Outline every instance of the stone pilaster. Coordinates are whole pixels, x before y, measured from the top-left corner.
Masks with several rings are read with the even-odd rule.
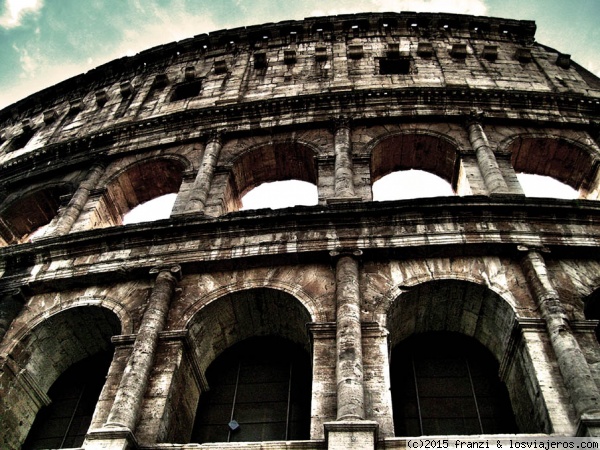
[[[352,251],[332,252],[332,256],[336,258],[335,276],[336,280],[336,372],[337,394],[337,421],[324,423],[326,441],[328,450],[346,449],[351,448],[355,450],[374,450],[379,426],[377,422],[365,420],[365,401],[363,367],[362,338],[360,310],[359,262],[357,258],[363,253],[358,250]]]
[[[360,312],[360,290],[359,285],[358,262],[356,258],[360,253],[355,251],[356,254],[337,254],[336,271],[336,281],[337,329],[336,333],[337,363],[336,377],[337,381],[337,420],[346,420],[365,419],[364,404],[362,338]]]
[[[375,448],[378,436],[378,426],[376,422],[370,421],[338,421],[325,423],[327,450],[374,450]]]
[[[208,384],[200,368],[196,353],[192,350],[188,338],[187,330],[163,331],[160,335],[151,377],[146,391],[138,425],[135,431],[136,439],[143,445],[151,446],[158,442],[188,442],[192,433],[197,406],[201,394],[208,391]]]
[[[324,423],[336,419],[337,389],[335,381],[336,377],[336,324],[332,322],[325,323],[312,323],[308,325],[312,340],[312,353],[313,365],[311,412],[311,424],[310,439],[324,439]]]
[[[140,409],[148,381],[150,371],[154,361],[159,334],[164,327],[173,295],[180,275],[180,266],[153,269],[151,273],[158,273],[153,291],[150,297],[146,311],[142,319],[142,323],[134,343],[132,353],[126,366],[113,404],[104,428],[120,428],[133,432],[140,413]]]
[[[188,202],[183,213],[203,212],[206,206],[207,201],[215,170],[219,157],[222,146],[222,140],[221,133],[215,132],[209,138],[203,153],[201,164],[192,188]]]
[[[354,171],[352,159],[352,148],[350,119],[343,117],[335,120],[334,143],[335,164],[334,167],[334,190],[335,196],[334,201],[357,201],[354,183]]]
[[[509,188],[503,176],[494,154],[489,145],[487,137],[480,122],[472,116],[467,124],[469,139],[472,147],[476,154],[477,162],[485,183],[486,189],[490,195],[499,194],[505,194],[509,193]]]
[[[69,233],[84,207],[87,202],[91,192],[96,188],[100,179],[104,173],[105,169],[105,165],[100,162],[96,162],[88,172],[69,202],[61,214],[55,226],[45,234],[45,237],[58,236],[65,235]]]
[[[553,286],[547,271],[545,261],[540,251],[533,249],[528,249],[522,260],[522,265],[530,289],[538,305],[542,317],[545,321],[547,330],[558,364],[561,373],[573,405],[579,418],[579,428],[577,434],[581,436],[600,436],[600,393],[592,375],[586,359],[572,331],[565,311],[560,300],[558,293]]]

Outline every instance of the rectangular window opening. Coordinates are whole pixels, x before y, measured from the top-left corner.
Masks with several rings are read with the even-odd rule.
[[[179,84],[174,88],[173,93],[170,100],[172,102],[186,99],[198,96],[200,92],[201,88],[201,80],[195,80],[193,81]]]
[[[406,57],[401,57],[397,58],[383,58],[379,60],[380,64],[380,75],[405,74],[409,74],[411,66],[411,59]]]

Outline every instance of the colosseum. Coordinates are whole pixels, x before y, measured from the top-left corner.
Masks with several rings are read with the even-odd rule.
[[[460,15],[404,12],[311,18],[202,34],[113,61],[19,101],[0,111],[0,448],[7,449],[73,448],[91,450],[234,449],[405,449],[410,436],[452,436],[600,436],[600,202],[600,80],[565,54],[535,41],[535,22]],[[314,186],[314,205],[254,209],[242,208],[244,195],[263,184],[294,180]],[[446,182],[453,194],[424,198],[408,183],[394,188],[412,198],[378,201],[371,186],[389,174],[419,169]],[[525,197],[519,174],[550,176],[579,192],[574,199]],[[176,197],[169,218],[125,224],[122,217],[139,205],[168,194]]]

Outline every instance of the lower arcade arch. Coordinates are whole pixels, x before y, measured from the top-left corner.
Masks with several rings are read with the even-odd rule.
[[[414,286],[402,293],[392,304],[387,315],[387,324],[391,354],[390,368],[393,410],[396,436],[448,434],[527,433],[552,432],[546,405],[539,395],[539,386],[529,375],[532,364],[528,349],[518,337],[520,333],[514,311],[508,303],[497,294],[486,287],[470,282],[454,280],[435,280]],[[496,386],[497,391],[505,391],[499,398],[489,398],[483,387],[479,387],[472,377],[474,373],[485,375],[480,386]],[[437,402],[438,409],[433,413],[425,408],[418,412],[418,402]],[[439,365],[447,367],[447,373],[440,372],[437,377],[427,376]],[[463,404],[474,414],[457,412],[454,405]],[[457,390],[445,389],[449,384],[454,384]],[[440,396],[440,382],[446,386]],[[478,367],[471,366],[476,360]],[[480,411],[475,411],[479,403]]]
[[[213,301],[198,312],[191,320],[189,326],[190,340],[199,371],[206,377],[207,384],[201,387],[195,402],[199,405],[191,422],[195,422],[193,435],[190,428],[188,438],[180,437],[183,441],[196,443],[210,441],[252,441],[298,439],[309,439],[312,373],[310,357],[310,342],[305,324],[312,322],[309,312],[298,299],[282,291],[266,288],[245,290],[228,294]],[[305,382],[299,384],[298,392],[292,396],[291,383],[301,379]],[[260,385],[269,389],[256,389]]]
[[[272,336],[250,338],[236,344],[225,351],[212,363],[207,372],[207,379],[211,390],[201,396],[198,406],[191,441],[195,443],[214,442],[231,442],[308,439],[310,423],[310,360],[306,350],[288,340]]]
[[[588,296],[584,300],[584,306],[583,310],[585,319],[590,320],[600,320],[600,288],[595,290]],[[600,324],[596,326],[594,331],[597,342],[600,343]]]
[[[37,415],[25,442],[22,447],[23,450],[31,450],[53,448],[59,449],[79,447],[83,442],[88,431],[96,405],[101,393],[112,358],[111,352],[104,351],[79,361],[71,366],[63,373],[58,378],[49,389],[48,393],[51,403],[41,409]]]
[[[9,404],[21,404],[21,408],[7,409],[12,413],[0,416],[0,442],[12,443],[17,449],[30,434],[25,448],[63,448],[80,446],[92,422],[92,415],[110,365],[113,348],[111,337],[121,333],[121,325],[118,318],[112,311],[96,306],[82,306],[69,308],[51,316],[37,325],[20,340],[8,357],[13,364],[10,370],[3,371],[0,375],[0,382],[10,387],[0,401],[1,410],[6,411]],[[93,373],[102,375],[94,383],[93,395],[85,399],[85,408],[80,410],[60,408],[53,412],[45,408],[53,404],[72,403],[68,396],[73,395],[74,384],[67,380],[86,378],[90,367],[96,368]],[[85,389],[80,386],[74,396],[81,399]],[[68,416],[68,424],[64,423],[64,414]],[[39,414],[36,424],[32,427]]]
[[[395,382],[392,386],[392,403],[394,407],[394,426],[396,435],[407,436],[456,434],[460,435],[481,434],[515,433],[517,430],[506,387],[498,377],[498,363],[485,347],[472,338],[453,332],[425,332],[409,337],[394,348],[390,362],[391,379]]]

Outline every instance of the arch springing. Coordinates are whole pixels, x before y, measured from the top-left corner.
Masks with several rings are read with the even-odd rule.
[[[61,197],[69,192],[67,185],[60,185],[37,190],[16,200],[1,213],[0,220],[0,238],[4,243],[9,244],[19,243],[27,241],[37,230],[49,224],[55,217],[61,204]]]

